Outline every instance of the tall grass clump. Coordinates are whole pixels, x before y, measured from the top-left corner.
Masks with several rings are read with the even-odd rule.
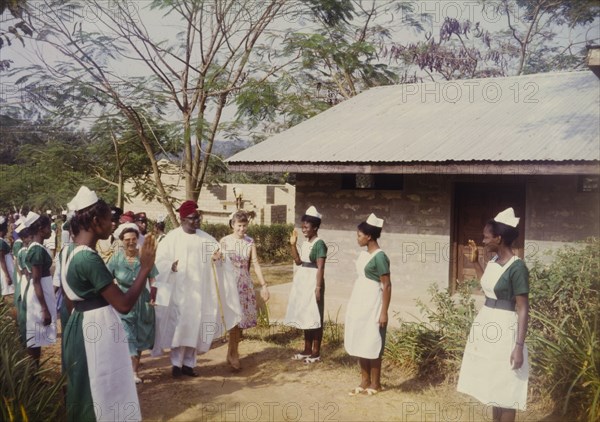
[[[48,375],[51,370],[45,367],[45,361],[38,368],[31,358],[27,354],[19,339],[18,330],[13,319],[10,315],[10,308],[5,302],[0,302],[0,421],[20,421],[57,420],[64,419],[64,408],[62,404],[62,387],[64,383],[64,378],[54,381],[50,381]]]
[[[399,329],[390,331],[389,339],[386,343],[386,357],[408,371],[421,378],[437,382],[445,380],[452,380],[457,376],[470,328],[475,316],[475,302],[471,294],[471,290],[466,283],[460,286],[456,295],[452,296],[448,290],[439,288],[435,283],[428,290],[431,296],[431,307],[417,299],[417,304],[421,314],[421,320],[417,322],[401,321]]]
[[[555,253],[551,265],[533,264],[530,273],[530,300],[531,312],[529,341],[531,350],[532,377],[530,381],[535,393],[551,398],[560,414],[571,419],[594,421],[600,420],[600,328],[598,322],[600,311],[600,240],[592,237],[580,245],[565,247]]]

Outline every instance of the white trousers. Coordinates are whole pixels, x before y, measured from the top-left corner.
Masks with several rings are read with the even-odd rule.
[[[181,367],[184,365],[193,368],[196,366],[197,358],[197,352],[196,348],[183,346],[179,347],[171,348],[170,355],[171,362],[173,366]]]

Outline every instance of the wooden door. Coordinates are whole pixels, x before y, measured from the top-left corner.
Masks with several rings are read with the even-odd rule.
[[[519,236],[513,244],[513,249],[516,255],[523,259],[524,255],[525,199],[525,184],[493,184],[457,183],[455,187],[452,249],[454,257],[451,273],[452,278],[451,287],[452,292],[456,287],[456,283],[475,278],[476,276],[473,264],[469,260],[468,240],[473,239],[479,247],[480,262],[483,268],[491,256],[485,256],[482,245],[483,231],[485,224],[500,212],[509,207],[513,207],[516,216],[520,218],[519,227]]]

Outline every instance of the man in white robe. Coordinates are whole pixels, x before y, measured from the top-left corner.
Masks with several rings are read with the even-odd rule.
[[[197,354],[207,352],[210,348],[213,339],[224,333],[239,322],[241,313],[237,290],[233,292],[225,291],[221,279],[219,244],[213,237],[198,229],[201,219],[196,202],[187,200],[178,208],[182,226],[169,232],[159,244],[157,251],[155,264],[159,272],[155,284],[158,290],[156,304],[156,335],[153,355],[161,354],[162,349],[171,348],[172,375],[177,378],[182,375],[199,376],[195,370]]]

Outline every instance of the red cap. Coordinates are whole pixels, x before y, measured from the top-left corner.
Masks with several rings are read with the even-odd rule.
[[[181,204],[177,211],[179,212],[181,218],[183,218],[187,217],[195,212],[198,208],[198,206],[196,202],[192,200],[187,200]]]
[[[119,220],[120,223],[130,223],[134,222],[134,214],[132,211],[128,211],[121,215],[121,216]]]

